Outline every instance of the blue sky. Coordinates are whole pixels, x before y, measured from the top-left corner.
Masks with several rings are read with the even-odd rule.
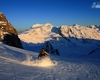
[[[4,14],[14,27],[19,31],[28,29],[34,24],[38,23],[42,24],[46,23],[50,23],[55,26],[67,25],[71,25],[75,24],[84,25],[86,26],[95,24],[96,25],[100,25],[100,9],[92,8],[91,7],[94,1],[95,2],[100,2],[100,0],[0,0],[0,12],[3,12]]]

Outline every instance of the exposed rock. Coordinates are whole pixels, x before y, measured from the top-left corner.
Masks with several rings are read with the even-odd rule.
[[[52,45],[49,41],[47,41],[45,46],[45,50],[49,53],[54,54],[56,54],[60,56],[60,54],[58,50],[59,49],[54,49]]]
[[[9,21],[8,23],[8,21],[2,12],[0,12],[0,41],[2,41],[7,44],[11,46],[18,47],[19,48],[23,48],[20,42],[20,39],[18,38],[18,34],[16,30],[12,25]]]
[[[3,42],[11,46],[18,47],[19,48],[23,48],[21,44],[20,40],[17,35],[13,34],[6,34],[4,37]]]

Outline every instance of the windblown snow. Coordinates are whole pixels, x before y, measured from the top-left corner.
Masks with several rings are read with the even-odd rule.
[[[45,59],[37,60],[39,59],[35,60],[32,60],[32,56],[27,55],[27,56],[26,60],[22,62],[23,65],[32,66],[44,67],[48,67],[52,66],[57,65],[57,64],[56,60],[55,62],[51,60],[51,59],[47,57]]]
[[[100,80],[100,26],[98,25],[94,25],[86,27],[86,26],[75,25],[69,26],[64,25],[60,27],[53,27],[53,25],[49,23],[45,23],[47,24],[36,24],[32,26],[32,28],[19,34],[19,39],[20,37],[24,49],[15,48],[15,47],[8,46],[2,43],[0,43],[0,80]],[[51,56],[44,59],[38,59],[38,55],[41,49],[41,48],[45,47],[48,46],[49,51],[48,51]],[[56,50],[58,50],[60,54],[60,56],[56,54],[55,53]]]

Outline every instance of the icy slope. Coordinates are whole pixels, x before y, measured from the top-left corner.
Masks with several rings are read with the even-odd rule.
[[[40,60],[41,64],[35,63],[33,63],[37,61],[37,57],[38,53],[25,50],[20,49],[13,47],[8,46],[1,43],[0,44],[0,80],[100,80],[100,59],[98,58],[99,59],[93,58],[89,58],[88,60],[88,57],[77,58],[77,59],[73,57],[74,58],[66,58],[66,55],[65,57],[51,56],[51,61],[49,58],[42,62]],[[56,63],[55,65],[50,65],[53,63],[50,63],[53,59]],[[46,62],[45,61],[51,64],[48,65],[50,66],[45,66]],[[44,65],[44,67],[43,68],[43,63]],[[41,65],[42,64],[42,67]]]

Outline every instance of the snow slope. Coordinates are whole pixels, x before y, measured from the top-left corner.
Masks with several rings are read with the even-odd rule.
[[[37,59],[38,53],[36,52],[29,51],[8,46],[1,43],[0,44],[0,80],[100,80],[100,58],[97,58],[97,56],[100,56],[100,54],[95,54],[95,58],[92,57],[92,53],[90,56],[75,57],[70,58],[66,58],[66,56],[55,56],[57,55],[51,56],[51,60],[50,58],[48,58],[42,61],[37,61]],[[99,53],[100,49],[99,49],[95,51],[93,52],[95,53]],[[81,53],[82,50],[81,48],[81,51],[75,51],[78,53],[82,54],[84,53]],[[52,62],[53,60],[55,63],[54,65]],[[41,64],[39,63],[37,62],[41,62]],[[71,53],[73,52],[68,52]],[[73,49],[74,51],[74,48]]]
[[[94,25],[86,27],[86,26],[75,25],[69,26],[64,25],[60,27],[53,27],[53,25],[49,23],[45,23],[47,24],[37,24],[33,25],[31,29],[28,30],[23,32],[18,35],[21,40],[22,40],[22,44],[24,48],[25,49],[33,51],[39,52],[42,47],[45,47],[47,41],[51,44],[54,49],[58,49],[61,55],[61,56],[65,56],[70,57],[70,55],[75,56],[77,56],[77,54],[81,56],[82,56],[79,51],[78,54],[76,50],[82,51],[80,52],[84,55],[87,55],[93,50],[99,47],[100,47],[100,26]],[[71,52],[70,54],[65,54],[68,53]]]

